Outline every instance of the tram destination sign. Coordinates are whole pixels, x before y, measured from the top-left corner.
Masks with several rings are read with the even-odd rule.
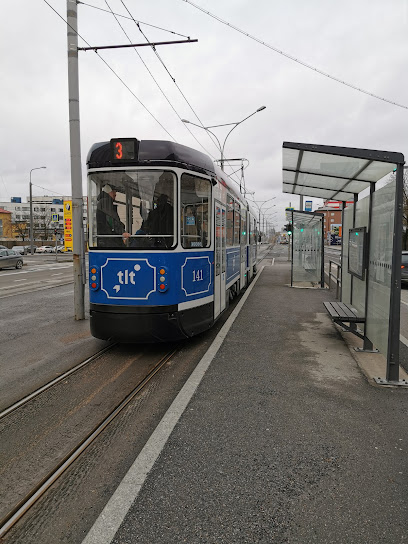
[[[117,164],[119,163],[138,159],[139,145],[139,141],[135,138],[120,138],[116,139],[110,139],[111,151],[111,162]]]

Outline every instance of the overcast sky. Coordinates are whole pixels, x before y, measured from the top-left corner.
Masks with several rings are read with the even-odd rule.
[[[238,126],[227,140],[225,151],[227,158],[244,157],[251,163],[245,172],[246,185],[258,202],[276,196],[276,225],[280,228],[284,222],[284,209],[291,202],[296,208],[300,197],[282,194],[282,141],[289,141],[396,151],[408,156],[408,0],[400,0],[194,0],[195,4],[270,46],[341,80],[406,107],[398,107],[343,85],[295,62],[214,19],[183,0],[107,0],[114,12],[128,16],[125,5],[137,20],[198,39],[198,43],[157,47],[160,57],[188,101],[181,94],[160,61],[149,48],[100,51],[101,55],[164,128],[143,107],[94,52],[80,52],[80,97],[82,165],[92,143],[116,137],[135,137],[139,139],[174,139],[180,143],[204,151],[179,119],[184,118],[199,124],[196,114],[205,126],[240,121],[261,106],[266,108]],[[3,3],[0,30],[1,64],[1,134],[0,201],[9,201],[11,196],[27,197],[30,169],[44,165],[48,168],[31,173],[34,186],[33,195],[71,194],[68,111],[66,25],[43,0],[15,0]],[[125,44],[128,40],[112,15],[79,4],[78,33],[92,45]],[[193,134],[214,158],[219,158],[219,152],[204,130],[190,125]],[[144,25],[140,25],[149,40],[162,41],[184,38]],[[132,20],[120,19],[133,44],[146,40]],[[66,0],[48,0],[55,10],[66,20]],[[173,110],[140,60],[139,53],[177,113]],[[87,0],[90,4],[108,10],[105,0]],[[222,143],[229,127],[214,129]],[[86,176],[84,167],[83,188],[86,195]]]

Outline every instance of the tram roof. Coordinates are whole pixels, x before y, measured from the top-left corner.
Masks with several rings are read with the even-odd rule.
[[[376,182],[394,170],[397,164],[404,164],[404,157],[402,153],[354,148],[339,147],[289,142],[283,142],[283,192],[325,199],[342,201],[353,200],[354,196],[369,187],[371,183]]]
[[[139,140],[138,158],[121,162],[121,167],[139,166],[178,167],[183,167],[187,169],[208,175],[213,177],[223,184],[233,194],[236,199],[242,199],[238,192],[227,182],[228,176],[217,166],[215,166],[211,159],[205,154],[201,152],[184,145],[169,141],[157,140]],[[113,167],[119,166],[111,162],[111,141],[95,143],[91,148],[87,157],[87,169]]]
[[[186,165],[189,169],[212,175],[215,173],[213,163],[207,155],[201,152],[175,142],[158,140],[140,140],[139,147],[138,157],[134,160],[123,161],[120,165],[125,167],[130,166],[174,166]],[[99,168],[117,166],[111,163],[111,151],[110,142],[101,142],[93,145],[88,154],[87,161],[88,168]]]

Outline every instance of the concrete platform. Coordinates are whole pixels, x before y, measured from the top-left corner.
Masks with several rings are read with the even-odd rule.
[[[174,402],[85,539],[83,544],[122,543],[307,543],[394,543],[407,541],[406,522],[408,518],[408,469],[406,419],[408,390],[375,386],[357,364],[356,358],[324,311],[323,302],[335,298],[328,290],[290,289],[290,266],[284,257],[270,261],[226,324]]]

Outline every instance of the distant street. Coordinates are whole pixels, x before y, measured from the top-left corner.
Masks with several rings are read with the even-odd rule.
[[[24,266],[20,271],[12,268],[0,270],[0,298],[33,291],[67,284],[73,281],[73,269],[72,256],[67,257],[58,255],[58,263],[54,254],[48,255],[32,255],[23,256],[24,262]]]

